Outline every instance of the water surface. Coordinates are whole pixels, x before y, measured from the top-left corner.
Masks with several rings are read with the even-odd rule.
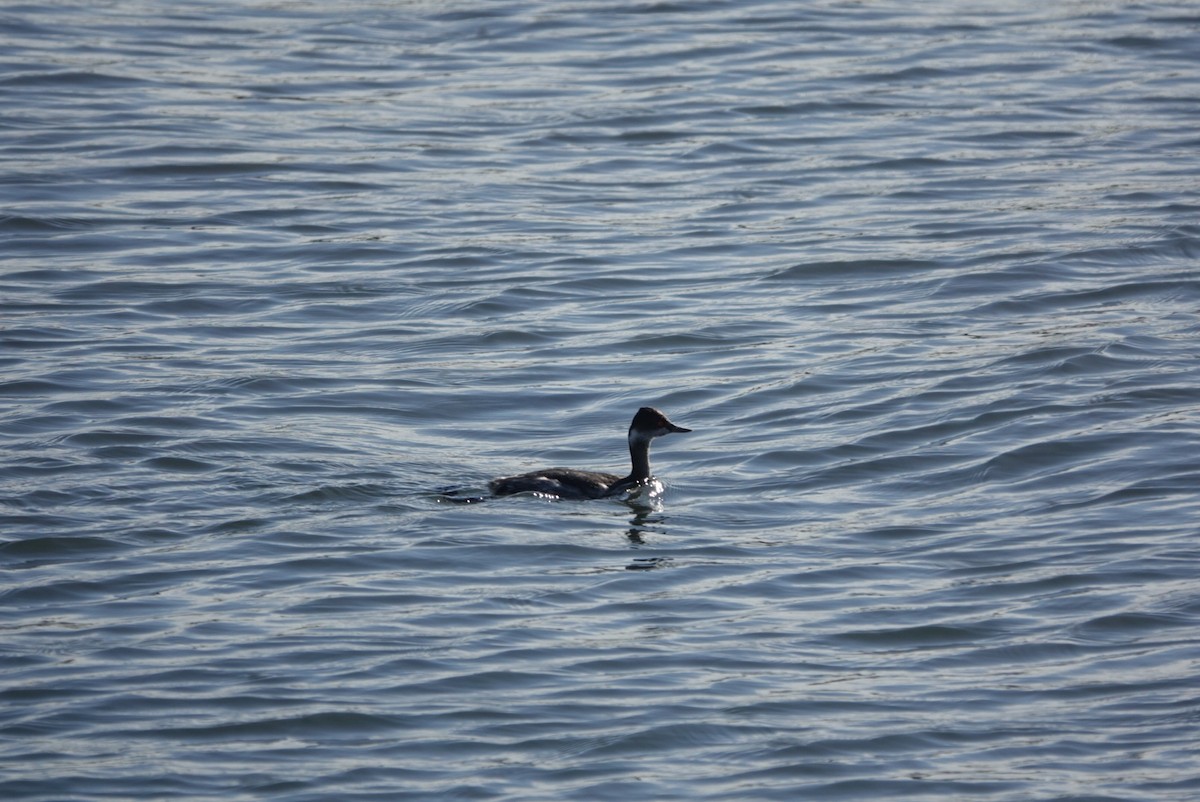
[[[439,800],[771,799],[1192,800],[1197,794],[1198,539],[1200,258],[1200,15],[1189,3],[530,3],[166,4],[123,1],[0,9],[0,649],[0,791],[6,799]],[[667,491],[655,505],[520,498],[460,505],[440,492],[551,463],[622,472],[628,418],[649,403],[695,431],[656,442],[653,464]]]

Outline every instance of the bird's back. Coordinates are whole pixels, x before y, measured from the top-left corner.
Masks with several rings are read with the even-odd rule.
[[[550,468],[517,475],[495,479],[488,485],[491,492],[498,496],[510,495],[523,492],[535,492],[567,499],[586,499],[601,498],[608,494],[613,484],[619,481],[621,477],[613,474],[564,468]]]

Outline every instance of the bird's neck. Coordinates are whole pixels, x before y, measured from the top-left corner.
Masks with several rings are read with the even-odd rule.
[[[635,482],[639,482],[650,478],[651,474],[650,469],[649,454],[651,439],[631,432],[628,439],[632,467],[629,479]]]

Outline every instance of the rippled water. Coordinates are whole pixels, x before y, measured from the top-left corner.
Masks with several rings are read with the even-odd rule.
[[[168,4],[122,1],[0,8],[0,565],[0,794],[6,799],[548,800],[983,799],[1194,800],[1200,792],[1200,531],[1200,347],[1200,13],[1192,3],[411,2]],[[648,403],[695,431],[657,441],[653,464],[668,490],[656,505],[560,502],[525,496],[461,505],[441,491],[483,489],[489,477],[554,464],[623,471],[625,426]]]

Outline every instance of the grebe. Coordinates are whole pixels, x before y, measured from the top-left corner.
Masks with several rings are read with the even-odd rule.
[[[488,484],[493,495],[502,496],[525,492],[535,492],[567,499],[593,499],[613,496],[648,482],[652,479],[649,461],[649,451],[652,439],[671,433],[686,433],[692,430],[673,424],[660,410],[643,406],[634,417],[628,430],[628,442],[632,465],[631,473],[623,478],[614,474],[562,468],[551,468],[495,479]]]

